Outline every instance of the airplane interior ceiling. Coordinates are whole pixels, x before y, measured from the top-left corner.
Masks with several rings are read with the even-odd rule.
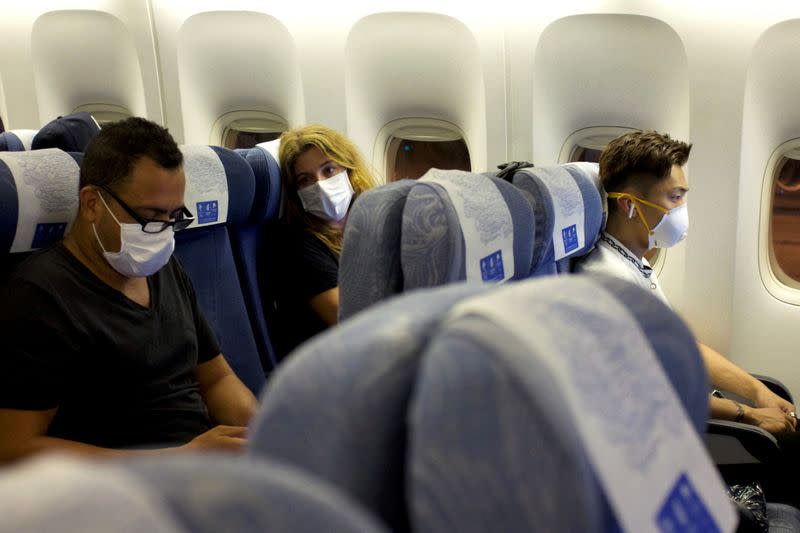
[[[800,373],[791,371],[800,315],[800,291],[775,274],[770,249],[770,206],[777,149],[800,136],[800,71],[793,67],[800,52],[800,4],[796,0],[691,2],[683,0],[520,2],[373,1],[368,3],[140,0],[50,0],[24,3],[0,0],[0,28],[5,48],[0,57],[0,116],[6,129],[35,128],[80,106],[103,104],[165,124],[180,143],[220,145],[226,118],[261,112],[290,127],[316,121],[348,133],[371,162],[383,160],[388,126],[400,119],[428,119],[464,138],[474,171],[483,171],[509,160],[529,160],[541,165],[558,163],[567,139],[584,128],[610,127],[656,129],[695,144],[689,162],[691,229],[688,240],[666,253],[660,277],[668,297],[701,339],[752,371],[781,377],[794,391],[800,391]]]

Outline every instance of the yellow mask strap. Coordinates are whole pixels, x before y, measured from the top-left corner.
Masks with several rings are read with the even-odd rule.
[[[639,203],[655,208],[668,214],[670,210],[648,201],[639,198],[628,193],[611,192],[607,194],[609,198],[628,198],[635,203],[633,204],[640,219],[649,233],[652,234],[653,230],[649,226],[638,204]]]

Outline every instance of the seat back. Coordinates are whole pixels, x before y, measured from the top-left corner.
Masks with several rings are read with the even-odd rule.
[[[176,254],[193,283],[198,302],[216,335],[226,359],[239,377],[256,395],[266,381],[255,337],[244,301],[230,236],[230,228],[247,222],[251,213],[255,191],[255,182],[252,170],[245,160],[230,150],[220,147],[185,145],[181,147],[184,156],[184,167],[186,178],[185,205],[197,218],[188,228],[176,234]]]
[[[123,533],[134,533],[145,531],[156,533],[179,533],[187,531],[173,517],[169,510],[155,497],[150,489],[126,472],[97,464],[66,457],[50,456],[31,460],[14,467],[4,469],[0,478],[0,509],[3,519],[0,523],[0,533],[31,531],[46,533],[82,533],[90,531],[111,531]]]
[[[36,150],[48,148],[58,148],[65,151],[74,152],[84,152],[88,144],[100,130],[100,126],[89,112],[79,112],[58,117],[41,128],[31,140],[31,149]]]
[[[320,480],[297,470],[273,461],[247,461],[236,458],[220,456],[185,456],[181,457],[145,458],[127,462],[118,468],[138,481],[175,516],[178,523],[187,531],[198,533],[228,531],[239,533],[281,531],[303,533],[329,532],[340,533],[379,533],[385,531],[374,518],[339,491]]]
[[[0,133],[0,151],[25,151],[31,149],[31,143],[38,130],[22,129],[10,130]]]
[[[707,486],[709,472],[713,496],[728,510],[723,488],[699,442],[707,410],[705,370],[690,331],[665,305],[640,289],[614,279],[581,277],[547,277],[502,287],[461,303],[426,347],[411,403],[408,489],[412,522],[419,531],[619,531],[618,513],[612,510],[610,492],[602,481],[596,455],[591,455],[580,428],[593,427],[592,436],[604,433],[633,465],[646,464],[671,444],[653,443],[652,418],[662,404],[659,392],[674,390],[677,408],[658,421],[670,438],[694,438],[697,455],[690,463],[705,465],[706,470],[690,481]],[[631,397],[625,376],[633,375],[649,396]],[[643,313],[634,319],[615,295],[621,289],[632,310]],[[667,380],[659,381],[653,370],[659,363],[667,372]],[[638,493],[621,504],[633,508],[641,504]],[[566,388],[558,376],[566,371],[574,382]],[[665,332],[648,343],[645,336],[660,328]],[[656,357],[650,361],[643,356],[649,344]],[[692,436],[680,432],[686,426]]]
[[[270,332],[270,326],[273,310],[270,304],[272,300],[270,288],[280,281],[271,276],[270,262],[279,260],[281,253],[270,246],[269,235],[276,230],[281,200],[281,182],[279,164],[263,146],[250,149],[239,149],[235,151],[251,166],[255,180],[255,189],[253,202],[249,217],[245,223],[230,227],[231,242],[244,296],[245,302],[262,359],[262,365],[268,373],[277,365],[277,356]]]
[[[48,246],[62,239],[76,217],[78,210],[79,165],[82,160],[82,154],[71,154],[55,149],[38,151],[0,152],[0,279],[5,279],[15,266],[31,251]]]
[[[417,182],[412,180],[402,180],[374,188],[360,195],[351,208],[348,215],[339,267],[339,290],[340,294],[339,311],[340,320],[349,317],[364,308],[405,290],[400,258],[403,212],[408,194]]]
[[[548,242],[543,257],[539,258],[535,272],[540,274],[572,272],[573,261],[592,250],[605,223],[605,204],[599,184],[598,165],[593,163],[570,163],[557,166],[524,168],[516,171],[511,179],[513,184],[527,193],[537,215],[537,230],[544,234],[538,237]]]
[[[236,531],[240,533],[269,531],[357,533],[378,533],[385,531],[374,519],[332,487],[290,468],[270,462],[249,462],[221,456],[186,456],[182,457],[149,457],[103,464],[62,457],[50,457],[29,462],[4,472],[0,479],[0,511],[3,515],[0,532],[23,531],[81,533],[86,531],[147,532],[163,533]]]
[[[431,169],[420,180],[397,182],[379,187],[363,195],[353,204],[346,228],[339,275],[340,319],[344,319],[385,297],[412,289],[437,286],[460,281],[494,283],[527,278],[532,274],[532,262],[538,242],[530,238],[535,234],[535,222],[531,204],[520,190],[501,180],[491,176],[452,170]]]
[[[436,289],[385,302],[316,337],[294,352],[273,374],[263,396],[260,411],[249,432],[248,455],[285,462],[331,483],[378,516],[394,531],[409,530],[404,493],[407,403],[413,387],[421,355],[432,333],[454,303],[469,295],[486,290],[484,285],[461,285]]]

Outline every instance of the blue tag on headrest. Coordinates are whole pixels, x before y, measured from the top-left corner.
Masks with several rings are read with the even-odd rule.
[[[564,246],[564,252],[568,253],[578,248],[579,244],[578,239],[577,229],[575,224],[562,229],[562,238]]]
[[[212,201],[199,202],[196,204],[197,208],[197,216],[198,224],[204,224],[218,221],[218,201],[214,200]]]
[[[43,248],[60,240],[63,238],[68,223],[41,223],[37,225],[31,247],[33,249]]]
[[[657,516],[658,528],[660,532],[689,531],[716,533],[721,531],[684,472],[680,477],[672,489]]]
[[[504,277],[504,272],[502,255],[502,251],[499,250],[485,257],[480,260],[480,267],[482,280],[485,282],[498,281],[502,281]]]

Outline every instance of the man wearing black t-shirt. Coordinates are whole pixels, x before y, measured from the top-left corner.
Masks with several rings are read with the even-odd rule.
[[[81,169],[79,213],[65,241],[33,255],[21,264],[6,287],[0,314],[0,336],[4,344],[0,382],[0,462],[9,461],[43,450],[57,449],[91,455],[154,453],[141,448],[239,450],[244,443],[244,430],[258,403],[227,364],[198,306],[190,281],[174,256],[174,231],[186,227],[192,219],[183,202],[185,183],[182,154],[166,129],[143,119],[133,118],[105,127],[88,146]]]

